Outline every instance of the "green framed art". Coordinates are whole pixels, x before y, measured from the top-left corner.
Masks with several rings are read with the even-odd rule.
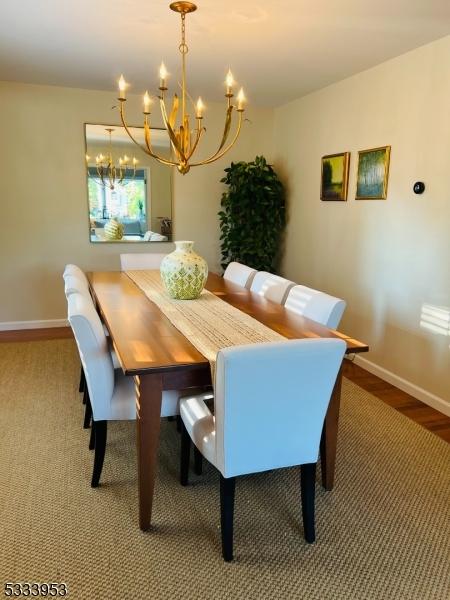
[[[389,173],[390,156],[391,146],[387,146],[361,151],[359,152],[357,177],[356,200],[375,199],[386,199]]]

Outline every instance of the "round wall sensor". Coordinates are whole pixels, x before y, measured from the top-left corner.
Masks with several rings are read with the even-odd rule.
[[[425,185],[423,182],[419,181],[420,182],[416,182],[413,187],[413,190],[415,194],[421,194],[423,193],[425,189]]]

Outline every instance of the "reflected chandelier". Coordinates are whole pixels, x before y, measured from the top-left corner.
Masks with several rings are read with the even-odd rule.
[[[189,117],[186,108],[186,96],[190,98],[186,85],[186,55],[188,51],[185,34],[185,24],[186,14],[193,12],[198,8],[192,2],[178,1],[170,4],[170,9],[181,14],[181,42],[179,49],[182,59],[181,104],[181,110],[179,115],[180,102],[178,96],[174,94],[171,110],[169,116],[165,104],[165,94],[167,90],[167,72],[163,62],[160,71],[159,99],[163,122],[169,138],[172,151],[172,159],[159,155],[152,149],[150,122],[151,97],[146,91],[143,98],[144,130],[145,146],[141,145],[133,136],[126,122],[125,109],[127,83],[122,75],[119,81],[119,89],[120,115],[122,123],[129,136],[143,151],[157,160],[161,163],[172,166],[176,166],[179,172],[184,175],[193,167],[211,163],[222,157],[234,144],[239,136],[242,124],[245,100],[243,89],[241,88],[236,98],[237,102],[236,106],[232,104],[234,79],[229,70],[226,79],[226,91],[227,105],[224,129],[222,139],[216,152],[208,158],[197,162],[190,162],[197,148],[205,128],[202,124],[204,105],[200,96],[195,107],[195,127],[192,132]],[[232,113],[235,108],[238,114],[237,128],[232,140],[227,144],[232,122]]]
[[[133,179],[136,174],[136,166],[139,161],[133,156],[130,166],[130,159],[126,154],[118,159],[118,165],[114,164],[112,152],[112,138],[113,128],[105,128],[109,135],[109,151],[106,156],[101,153],[95,157],[95,161],[96,175],[91,175],[89,164],[90,156],[86,155],[86,164],[89,177],[94,179],[95,182],[102,186],[114,191],[116,185],[123,184],[124,179]]]

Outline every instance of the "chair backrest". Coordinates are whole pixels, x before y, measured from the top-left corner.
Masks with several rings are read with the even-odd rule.
[[[254,277],[250,287],[250,290],[275,302],[282,304],[289,289],[296,284],[280,276],[263,271],[259,271]]]
[[[168,237],[159,233],[155,232],[153,232],[149,230],[150,231],[146,231],[143,237],[144,242],[145,241],[164,241],[164,242],[168,241]]]
[[[162,253],[127,253],[123,254],[120,254],[121,270],[123,271],[132,270],[136,270],[159,269],[162,259],[167,255]]]
[[[102,324],[91,299],[82,294],[74,293],[68,296],[68,317],[79,351],[85,375],[95,420],[108,419],[110,412],[110,403],[114,388],[114,368]]]
[[[86,279],[82,279],[77,275],[66,275],[64,278],[64,288],[66,297],[74,293],[78,293],[86,295],[90,298],[90,293],[88,284]]]
[[[345,301],[322,292],[300,285],[296,285],[289,290],[284,307],[333,329],[337,328],[341,319],[346,306]]]
[[[224,279],[241,286],[245,287],[250,284],[254,276],[257,272],[256,270],[249,267],[238,262],[231,262],[227,267],[223,275]]]
[[[64,279],[68,276],[75,276],[82,280],[85,280],[87,284],[87,279],[85,274],[83,270],[76,265],[72,264],[67,264],[65,268],[63,273],[63,277]]]
[[[338,339],[305,339],[227,348],[220,351],[217,356],[215,386],[216,465],[225,477],[308,463],[317,462],[322,429],[327,409],[346,348],[345,341]]]

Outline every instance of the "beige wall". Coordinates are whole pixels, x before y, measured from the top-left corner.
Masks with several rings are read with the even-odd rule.
[[[275,164],[283,175],[289,190],[289,217],[283,271],[287,277],[346,299],[348,305],[341,329],[371,344],[369,360],[439,397],[450,401],[450,325],[448,321],[450,308],[450,36],[277,109],[275,115]],[[355,201],[357,151],[387,144],[392,146],[388,197],[386,201]],[[348,202],[320,202],[320,156],[341,151],[352,151]],[[427,188],[423,195],[415,195],[411,188],[416,180],[425,181]]]
[[[0,250],[0,322],[54,319],[64,318],[66,313],[61,274],[66,262],[74,262],[86,270],[119,269],[119,252],[146,252],[171,251],[172,244],[91,244],[88,238],[83,123],[118,123],[117,114],[111,108],[116,102],[114,93],[0,82],[0,195],[1,217]],[[250,160],[258,153],[265,154],[270,160],[273,143],[273,111],[250,109],[248,115],[252,123],[246,123],[240,139],[233,150],[217,163],[195,169],[185,176],[174,173],[174,226],[176,239],[195,239],[197,249],[207,260],[211,269],[216,270],[219,264],[219,234],[217,214],[223,185],[218,182],[230,160]],[[224,110],[222,105],[211,105],[205,113],[206,137],[205,151],[212,149],[222,134]],[[128,101],[131,124],[141,123],[141,100],[136,96]]]

